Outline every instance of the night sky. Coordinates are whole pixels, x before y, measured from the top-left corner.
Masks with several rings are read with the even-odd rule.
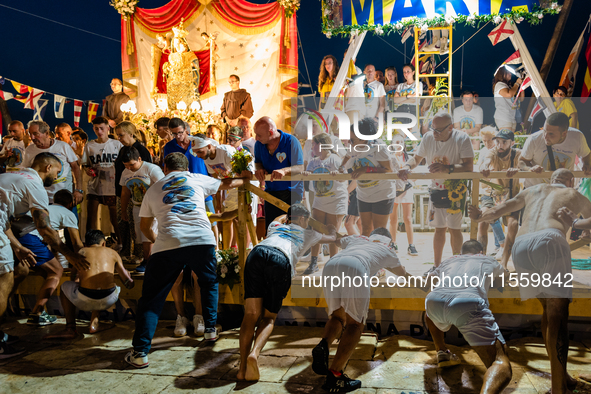
[[[52,1],[38,0],[19,1],[13,0],[0,0],[0,31],[3,46],[0,52],[0,75],[36,88],[66,96],[71,99],[90,100],[101,103],[103,98],[111,93],[109,85],[111,78],[121,76],[120,39],[120,16],[109,4],[107,0],[93,1],[61,0]],[[319,0],[302,0],[301,8],[297,15],[301,44],[299,60],[300,83],[311,83],[316,87],[320,63],[323,56],[330,53],[340,60],[345,52],[348,40],[344,38],[327,39],[321,32],[321,9]],[[514,51],[509,39],[493,47],[486,36],[493,26],[489,25],[465,45],[463,88],[481,92],[481,97],[490,94],[493,74],[498,65]],[[403,54],[405,50],[398,33],[380,38],[369,33],[358,56],[358,66],[372,61],[379,70],[392,65],[399,68],[410,59],[412,38],[407,41],[406,62]],[[557,84],[566,59],[589,17],[591,2],[578,0],[574,5],[547,83],[550,89]],[[559,16],[544,17],[543,25],[532,27],[522,22],[520,30],[536,64],[541,65],[548,44]],[[52,126],[62,121],[73,123],[73,103],[66,104],[64,120],[55,120],[53,114],[53,97],[45,94],[44,99],[50,99],[44,119]],[[11,99],[7,105],[13,118],[26,122],[32,119],[33,111],[23,109],[23,104]],[[460,69],[462,54],[460,49],[454,56],[453,94],[458,97],[460,91]],[[459,26],[454,31],[455,48],[475,33],[478,29]],[[167,3],[161,0],[140,0],[139,7],[153,8]],[[83,109],[81,125],[87,132],[92,131]],[[11,85],[3,85],[4,90],[14,92]],[[302,94],[311,93],[310,89],[302,89]],[[266,0],[256,0],[258,4]]]

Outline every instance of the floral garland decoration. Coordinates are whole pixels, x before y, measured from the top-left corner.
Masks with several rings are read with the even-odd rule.
[[[127,21],[127,18],[135,13],[135,9],[137,4],[138,4],[139,0],[111,0],[110,5],[116,9],[119,14],[121,14],[123,19]]]
[[[240,270],[238,249],[234,247],[229,249],[216,251],[217,267],[216,269],[219,283],[222,284],[229,285],[230,289],[232,288],[234,284],[240,283]]]
[[[451,207],[447,209],[447,213],[454,214],[459,213],[463,211],[465,207],[467,193],[468,189],[467,184],[468,180],[451,179],[444,182],[445,187],[448,191],[448,197],[451,202]]]
[[[278,0],[279,5],[284,8],[284,10],[285,18],[288,19],[292,17],[295,12],[299,10],[300,6],[300,0]]]
[[[340,13],[341,0],[322,0],[322,8],[323,32],[329,39],[333,35],[339,35],[346,36],[358,34],[363,31],[370,31],[378,35],[394,33],[402,34],[407,28],[417,26],[423,31],[427,31],[429,27],[437,27],[446,26],[454,24],[464,24],[479,27],[485,23],[492,22],[497,25],[504,20],[513,21],[518,24],[524,21],[533,26],[541,24],[545,15],[557,15],[563,7],[555,1],[551,3],[549,7],[542,7],[534,5],[531,12],[520,10],[516,10],[501,14],[478,15],[474,14],[470,15],[439,15],[430,19],[413,17],[394,23],[382,25],[375,25],[371,24],[343,26]]]

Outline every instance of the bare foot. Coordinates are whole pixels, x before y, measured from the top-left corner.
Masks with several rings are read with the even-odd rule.
[[[49,334],[44,336],[43,339],[46,340],[71,340],[77,338],[79,334],[75,328],[67,328],[54,334]]]
[[[245,370],[241,369],[243,368],[241,366],[240,369],[238,373],[237,374],[236,379],[241,381],[245,379]]]
[[[258,361],[256,357],[252,354],[250,354],[247,359],[246,371],[245,376],[245,380],[250,381],[257,381],[260,379],[260,375],[258,365]]]
[[[89,327],[89,333],[92,334],[108,330],[115,327],[115,324],[111,323],[103,322],[103,323],[99,325],[98,319],[95,325],[92,321]]]

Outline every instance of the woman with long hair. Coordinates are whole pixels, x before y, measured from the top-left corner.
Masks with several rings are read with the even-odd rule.
[[[500,66],[495,75],[492,86],[495,100],[495,112],[494,117],[496,125],[499,130],[504,129],[509,129],[514,132],[517,126],[516,113],[519,103],[524,99],[524,92],[520,93],[519,98],[514,100],[514,97],[517,93],[522,82],[522,78],[518,78],[515,83],[511,86],[511,79],[512,75],[504,66]]]
[[[399,84],[398,78],[397,71],[395,67],[388,67],[385,71],[385,81],[384,88],[386,92],[387,111],[391,112],[395,111],[394,101],[393,99],[397,88]]]
[[[320,73],[318,79],[318,88],[321,98],[320,105],[319,109],[323,109],[327,99],[332,89],[337,75],[339,71],[339,66],[336,58],[332,55],[326,55],[323,59],[320,68]]]
[[[405,64],[403,67],[404,82],[400,83],[395,91],[393,102],[398,105],[397,112],[406,112],[417,116],[417,105],[421,104],[418,98],[423,95],[424,88],[423,87],[423,83],[415,80],[415,67],[411,64]],[[408,118],[404,118],[399,121],[399,123],[409,123]],[[412,132],[419,133],[418,125],[414,127]]]

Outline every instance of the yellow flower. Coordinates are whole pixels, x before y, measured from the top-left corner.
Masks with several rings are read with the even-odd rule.
[[[447,209],[447,213],[454,214],[460,213],[462,211],[459,209]]]
[[[456,189],[454,190],[458,193],[462,195],[467,192],[467,188],[465,184],[464,183],[460,183]]]
[[[458,191],[449,191],[448,194],[448,196],[451,202],[456,202],[461,201],[462,197],[462,195],[458,193],[456,192]]]

